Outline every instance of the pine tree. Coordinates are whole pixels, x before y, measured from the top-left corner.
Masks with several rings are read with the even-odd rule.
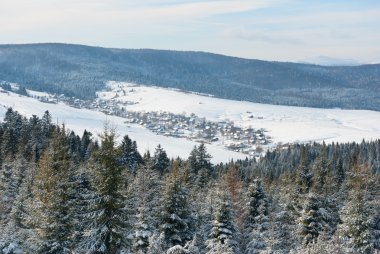
[[[340,157],[337,161],[336,168],[337,179],[338,187],[340,188],[346,177],[344,168],[343,167],[343,161]]]
[[[321,194],[324,192],[326,192],[325,185],[328,180],[327,178],[329,173],[329,167],[327,155],[327,149],[325,145],[324,145],[321,150],[320,154],[315,163],[313,168],[315,177],[314,184],[314,189],[316,193]]]
[[[31,163],[27,163],[24,159],[21,158],[14,162],[17,169],[15,179],[16,183],[14,187],[18,188],[14,190],[15,198],[12,207],[10,218],[12,221],[10,224],[15,227],[22,227],[23,223],[22,219],[24,211],[24,202],[26,197],[30,192],[25,189],[28,188],[30,183],[28,181],[28,176],[32,170],[31,167],[33,167]]]
[[[247,208],[247,212],[245,218],[246,222],[245,220],[246,227],[253,228],[257,226],[256,224],[261,222],[261,216],[267,216],[268,214],[268,202],[264,189],[262,185],[262,181],[258,179],[255,179],[252,184],[249,185],[248,192],[247,202],[246,206]]]
[[[304,205],[299,222],[299,233],[302,243],[306,245],[317,242],[318,237],[324,229],[324,224],[323,217],[321,213],[318,198],[311,192],[307,197],[307,199]]]
[[[9,190],[12,184],[12,180],[13,168],[12,163],[4,162],[1,169],[0,170],[0,222],[1,222],[6,219],[6,214],[10,212],[9,211],[11,206],[13,192]]]
[[[343,211],[342,218],[343,216],[342,235],[348,238],[348,246],[352,249],[357,253],[373,253],[373,243],[372,227],[373,221],[371,220],[371,216],[369,212],[369,208],[364,195],[359,192],[353,196],[350,202],[348,203]]]
[[[342,218],[343,222],[342,227],[342,234],[345,238],[345,243],[353,253],[373,253],[379,239],[375,239],[376,231],[375,229],[376,225],[376,219],[377,214],[373,214],[369,205],[369,198],[368,186],[370,173],[367,167],[358,164],[358,158],[352,158],[350,177],[348,185],[351,189],[349,193],[350,194],[348,203],[346,205],[342,210]]]
[[[211,165],[210,161],[212,157],[207,151],[206,146],[203,144],[205,143],[201,143],[198,148],[197,157],[197,162],[199,169],[200,169],[204,168],[210,170],[212,169],[212,165]]]
[[[148,218],[147,219],[147,214],[146,207],[142,206],[139,207],[139,212],[137,216],[137,221],[134,227],[135,228],[135,232],[133,236],[134,240],[133,247],[135,253],[147,253],[147,252],[149,245],[149,239],[153,234],[151,229],[151,225],[148,223],[150,222]]]
[[[17,146],[18,140],[17,134],[13,126],[7,127],[9,128],[4,129],[4,132],[2,136],[2,145],[1,150],[3,153],[3,158],[9,157],[10,158],[14,158],[17,152],[18,144]]]
[[[296,227],[294,219],[291,213],[285,208],[279,207],[279,211],[273,214],[273,218],[271,219],[270,236],[270,247],[268,251],[272,251],[275,253],[289,253],[289,251],[297,242],[295,231],[295,227]]]
[[[168,170],[170,163],[170,161],[167,155],[165,150],[160,146],[162,145],[158,145],[155,151],[153,159],[154,163],[154,169],[158,171],[158,172],[162,174]]]
[[[192,150],[188,159],[188,165],[190,173],[190,177],[193,183],[194,182],[199,187],[205,187],[212,175],[212,165],[210,161],[212,157],[207,152],[205,145],[203,143],[198,146],[197,148],[196,145],[193,150]]]
[[[224,190],[219,190],[219,196],[218,207],[215,215],[215,219],[213,223],[213,227],[209,236],[209,238],[206,242],[208,251],[207,254],[217,254],[221,253],[228,254],[235,254],[240,253],[238,241],[238,232],[236,226],[234,222],[234,216],[233,209],[228,192],[225,188]]]
[[[27,173],[28,164],[19,153],[14,160],[6,161],[0,171],[0,207],[2,207],[2,211],[0,214],[0,221],[9,215],[15,204],[14,204],[18,196],[20,187]]]
[[[33,189],[36,205],[36,214],[38,217],[36,221],[35,228],[43,243],[41,251],[45,253],[69,253],[71,246],[70,240],[72,234],[71,213],[71,201],[70,199],[72,188],[70,181],[71,174],[71,170],[69,148],[65,130],[57,127],[53,135],[52,143],[44,153],[41,159],[38,172],[36,178],[35,188]]]
[[[134,226],[135,233],[134,234],[134,251],[136,252],[140,251],[141,252],[146,253],[149,245],[149,238],[154,234],[154,230],[157,226],[157,218],[158,211],[157,207],[159,206],[157,197],[158,195],[157,190],[159,190],[159,178],[156,171],[153,168],[153,164],[151,160],[147,160],[137,171],[135,178],[131,186],[133,193],[135,201],[134,207],[138,210],[137,219]]]
[[[33,163],[28,163],[21,159],[14,162],[25,170],[25,175],[22,180],[18,189],[17,194],[10,212],[9,215],[9,220],[2,233],[9,236],[7,242],[9,242],[8,251],[3,250],[4,253],[20,253],[31,252],[36,253],[40,251],[40,249],[36,243],[36,234],[29,228],[34,228],[35,222],[39,218],[36,218],[35,205],[34,199],[32,203],[33,192],[32,189],[33,185],[32,185],[37,166]],[[0,248],[0,254],[1,252],[1,246]]]
[[[313,183],[313,174],[310,170],[309,164],[308,153],[308,149],[303,147],[301,159],[301,163],[298,169],[297,170],[297,184],[298,188],[297,190],[299,194],[307,194],[309,191]]]
[[[196,176],[198,173],[199,168],[198,163],[197,154],[198,156],[198,150],[197,146],[194,146],[193,150],[190,152],[190,156],[189,156],[187,161],[188,163],[188,167],[191,175]]]
[[[41,126],[42,126],[41,130],[42,136],[46,138],[50,138],[54,128],[54,125],[52,125],[52,117],[49,111],[47,109],[41,119]]]
[[[84,130],[82,137],[80,143],[81,141],[80,148],[80,154],[82,159],[84,160],[88,160],[90,157],[91,156],[90,147],[92,143],[92,133],[87,131],[88,130]]]
[[[266,242],[268,241],[269,218],[268,217],[268,202],[262,183],[259,179],[255,179],[253,183],[249,187],[248,191],[247,204],[246,203],[247,211],[245,217],[245,239],[249,241],[247,245],[247,253],[260,253],[260,251],[264,250],[268,247]]]
[[[74,223],[74,228],[75,232],[74,236],[75,240],[75,246],[78,246],[78,249],[80,249],[82,244],[86,238],[90,229],[91,229],[92,220],[89,220],[90,215],[88,214],[93,207],[94,203],[98,196],[91,180],[91,173],[88,168],[89,168],[89,162],[78,165],[76,172],[74,183],[75,185],[75,191],[74,195],[75,199],[75,209],[74,211],[75,215],[73,219]]]
[[[191,222],[191,214],[188,199],[188,194],[187,190],[179,176],[179,170],[176,168],[168,178],[166,182],[163,196],[161,202],[161,206],[160,219],[159,217],[161,238],[163,239],[163,245],[167,248],[177,245],[184,245],[187,241],[191,239],[191,233],[189,229],[189,225]]]
[[[91,171],[93,175],[92,181],[92,185],[95,189],[96,195],[95,199],[89,201],[89,210],[87,218],[89,223],[87,229],[89,232],[81,247],[89,253],[118,253],[122,248],[127,246],[126,236],[128,228],[128,218],[126,208],[126,201],[123,195],[123,186],[124,180],[123,173],[125,168],[119,165],[120,150],[115,147],[115,132],[106,126],[101,138],[101,147],[94,153],[91,167]]]
[[[140,165],[143,164],[143,160],[140,154],[137,150],[137,145],[135,141],[133,141],[126,135],[124,137],[120,146],[122,153],[121,157],[119,158],[121,165],[126,166],[133,172],[135,172]]]

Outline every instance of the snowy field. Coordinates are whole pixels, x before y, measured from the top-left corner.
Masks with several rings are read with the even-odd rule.
[[[187,114],[194,113],[201,117],[205,117],[209,120],[214,121],[219,121],[227,119],[234,121],[235,125],[244,127],[250,126],[256,129],[263,128],[267,130],[275,143],[300,142],[306,142],[313,141],[330,143],[334,141],[337,142],[361,142],[362,139],[371,140],[380,138],[380,112],[365,110],[324,109],[314,108],[271,105],[240,101],[236,101],[216,98],[189,93],[181,92],[177,90],[155,87],[139,86],[129,83],[109,82],[110,91],[99,92],[98,97],[105,99],[114,99],[120,101],[128,101],[137,103],[138,104],[126,106],[127,110],[138,111],[166,111],[181,114]]]
[[[236,125],[244,127],[250,126],[256,129],[263,128],[267,130],[267,135],[271,136],[274,143],[301,142],[316,141],[320,142],[324,141],[328,143],[335,141],[340,142],[359,142],[363,139],[371,140],[380,138],[380,112],[364,110],[318,109],[314,108],[283,106],[260,104],[248,102],[221,99],[157,87],[137,86],[132,84],[109,82],[110,90],[97,93],[101,99],[133,102],[137,104],[126,106],[127,110],[138,111],[165,111],[180,114],[189,114],[194,113],[211,121],[222,121],[228,119],[234,121]],[[41,117],[46,109],[51,112],[54,122],[63,123],[70,129],[81,135],[85,128],[95,134],[101,133],[105,121],[109,120],[116,128],[121,137],[127,134],[133,139],[137,141],[140,152],[152,151],[159,143],[165,148],[169,156],[187,157],[194,146],[199,144],[189,140],[157,135],[138,125],[126,124],[124,118],[108,116],[100,112],[70,107],[62,103],[56,104],[43,103],[35,99],[18,95],[13,93],[0,93],[0,120],[4,115],[7,108],[12,107],[24,115],[29,116],[34,114]],[[225,162],[231,159],[245,158],[246,155],[227,150],[222,146],[215,144],[207,145],[208,151],[213,155],[213,162]],[[48,94],[28,91],[34,95],[45,96]]]
[[[85,128],[95,134],[101,134],[105,121],[109,121],[116,129],[119,134],[120,139],[125,135],[129,135],[132,139],[136,141],[140,152],[143,153],[149,150],[154,153],[154,148],[159,144],[165,149],[170,157],[179,157],[187,158],[194,146],[200,144],[184,139],[180,139],[162,136],[159,136],[138,125],[128,124],[124,123],[125,119],[119,117],[107,116],[100,112],[70,107],[64,104],[53,104],[43,103],[33,98],[21,96],[13,93],[2,93],[0,87],[0,120],[2,120],[8,107],[12,107],[20,113],[29,117],[35,115],[41,117],[46,110],[49,110],[53,118],[53,122],[64,123],[68,129],[73,130],[81,136]],[[233,159],[244,159],[246,155],[227,150],[220,146],[206,145],[209,152],[213,157],[212,162],[216,163],[221,162],[227,162]],[[45,94],[38,94],[41,96],[45,96]]]

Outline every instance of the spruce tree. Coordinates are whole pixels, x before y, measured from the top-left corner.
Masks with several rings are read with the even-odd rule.
[[[91,146],[92,142],[92,133],[87,131],[88,130],[84,130],[80,143],[80,154],[82,159],[84,160],[88,160],[90,157],[91,156],[89,148]]]
[[[134,227],[134,251],[136,252],[140,251],[146,253],[149,243],[149,239],[153,234],[154,230],[157,226],[157,217],[159,204],[158,203],[158,191],[160,187],[160,183],[158,173],[153,168],[153,164],[151,160],[146,160],[145,165],[143,165],[138,169],[134,180],[131,186],[134,198],[134,207],[138,212],[136,221]]]
[[[2,136],[2,145],[1,150],[3,154],[3,158],[9,157],[10,159],[15,157],[15,156],[17,152],[18,144],[17,146],[18,140],[17,134],[13,126],[9,126],[8,128],[4,129],[4,132]]]
[[[69,253],[71,246],[72,226],[71,222],[72,216],[71,212],[72,210],[70,197],[72,190],[70,179],[72,170],[70,160],[69,148],[67,139],[65,129],[56,128],[53,134],[53,138],[50,146],[45,151],[39,163],[39,167],[33,192],[35,199],[36,221],[35,228],[42,241],[41,251],[45,253]]]
[[[49,111],[47,109],[41,119],[42,128],[42,132],[46,137],[50,137],[50,134],[53,128],[52,127],[52,117]]]
[[[119,253],[122,248],[128,245],[126,238],[128,228],[128,218],[126,208],[126,201],[123,193],[124,175],[125,167],[120,166],[118,159],[121,153],[116,147],[115,142],[115,134],[114,130],[109,130],[107,125],[101,137],[101,144],[100,149],[94,152],[91,165],[92,181],[92,186],[94,187],[96,195],[94,199],[89,201],[89,210],[87,216],[89,231],[81,247],[89,253]]]
[[[309,164],[309,160],[308,149],[304,147],[302,151],[300,167],[297,170],[297,190],[298,194],[307,194],[309,191],[313,183],[313,174],[310,169]]]
[[[212,166],[210,162],[210,161],[212,157],[207,151],[206,146],[203,144],[205,143],[201,143],[198,148],[197,153],[197,162],[198,166],[200,169],[204,168],[210,170],[211,170]]]
[[[324,224],[323,217],[320,210],[319,199],[311,192],[307,197],[304,207],[301,213],[301,216],[299,220],[299,233],[301,241],[303,244],[307,245],[311,243],[316,243],[319,236],[324,229]]]
[[[187,241],[191,239],[191,233],[189,229],[191,221],[191,213],[188,201],[188,193],[186,188],[180,177],[178,169],[175,169],[167,179],[164,189],[164,193],[161,202],[161,211],[159,220],[161,237],[163,240],[163,245],[167,248],[177,245],[184,245]]]
[[[191,181],[195,183],[198,187],[205,187],[212,175],[212,165],[210,161],[212,157],[211,156],[207,151],[207,150],[204,144],[202,143],[197,147],[195,146],[193,150],[192,150],[188,159],[188,166],[190,173],[190,177]]]
[[[168,169],[170,164],[170,161],[167,155],[165,150],[160,146],[162,145],[158,145],[155,151],[153,159],[154,163],[154,169],[158,171],[161,174],[165,173]]]
[[[343,162],[342,158],[338,158],[336,164],[336,168],[337,180],[338,188],[340,188],[344,181],[346,177],[345,171],[343,167]]]
[[[218,206],[215,215],[215,217],[209,238],[206,242],[207,248],[207,254],[217,254],[221,253],[230,254],[236,254],[240,253],[238,241],[238,231],[236,227],[233,209],[229,195],[229,194],[225,187],[224,190],[219,190],[219,195]]]
[[[267,248],[268,234],[269,225],[268,210],[268,202],[262,183],[259,179],[255,179],[253,183],[249,186],[248,191],[247,203],[246,205],[247,209],[245,217],[245,226],[244,230],[245,236],[245,240],[248,241],[247,248],[246,247],[247,253],[258,253],[263,250]]]
[[[374,237],[380,233],[376,230],[377,224],[376,218],[378,215],[379,204],[375,205],[377,208],[377,212],[372,212],[369,204],[370,194],[368,190],[368,184],[370,181],[368,168],[362,165],[359,165],[357,158],[352,158],[350,177],[348,184],[350,189],[348,202],[342,210],[342,218],[343,222],[342,226],[342,234],[345,238],[346,242],[345,243],[349,248],[351,250],[356,253],[373,253],[378,244],[378,240]]]
[[[3,165],[0,171],[0,207],[2,208],[2,212],[0,214],[0,221],[9,215],[9,212],[13,209],[16,200],[19,194],[20,187],[24,180],[27,173],[28,168],[28,164],[19,153],[14,160],[7,160]]]
[[[324,145],[321,150],[320,154],[315,163],[313,168],[314,172],[314,188],[315,192],[319,194],[326,193],[326,187],[325,189],[326,182],[329,180],[327,179],[329,172],[329,166],[327,155],[327,149],[325,145]]]
[[[126,135],[124,137],[120,146],[121,152],[122,153],[120,158],[119,158],[121,165],[126,166],[133,172],[136,172],[137,169],[143,162],[142,156],[140,154],[137,149],[137,145],[135,141],[133,141]]]

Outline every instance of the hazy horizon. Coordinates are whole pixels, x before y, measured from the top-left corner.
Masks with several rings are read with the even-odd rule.
[[[265,61],[299,63],[309,64],[313,64],[325,66],[356,66],[370,64],[380,64],[380,59],[367,62],[358,61],[357,59],[339,58],[335,58],[327,56],[320,56],[308,57],[303,59],[293,60],[278,60],[257,58],[251,57],[247,57],[225,54],[226,53],[215,52],[199,50],[187,50],[164,48],[132,48],[112,47],[108,47],[100,45],[95,45],[75,43],[65,42],[26,42],[24,43],[5,43],[0,45],[30,45],[57,44],[76,45],[83,46],[104,48],[108,49],[135,50],[159,50],[168,51],[191,52],[198,52],[214,54],[221,55],[229,57],[236,57],[244,59]]]

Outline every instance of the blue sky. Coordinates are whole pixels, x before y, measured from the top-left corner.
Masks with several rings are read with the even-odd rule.
[[[368,0],[348,1],[338,0],[328,1],[270,0],[261,1],[251,0],[214,0],[198,1],[176,0],[14,0],[0,0],[0,43],[62,42],[121,48],[146,48],[205,51],[248,58],[283,61],[297,61],[320,56],[327,56],[335,58],[354,59],[364,63],[380,62],[380,1]]]

